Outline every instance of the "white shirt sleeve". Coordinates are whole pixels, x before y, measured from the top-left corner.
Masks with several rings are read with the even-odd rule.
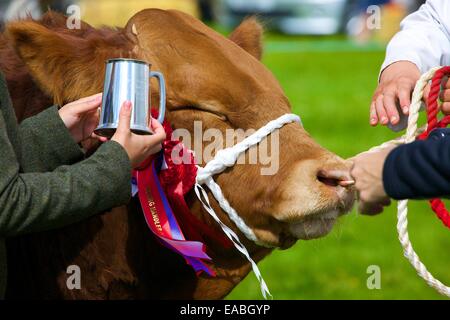
[[[381,71],[394,62],[405,60],[414,63],[419,69],[423,73],[436,66],[450,64],[450,0],[428,0],[419,10],[406,17],[401,23],[401,31],[394,36],[387,47],[385,60],[381,68]]]

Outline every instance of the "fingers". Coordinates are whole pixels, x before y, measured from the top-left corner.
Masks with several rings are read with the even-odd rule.
[[[441,105],[442,112],[446,115],[450,115],[450,102],[446,102]]]
[[[383,125],[390,123],[394,125],[398,124],[400,120],[400,116],[398,106],[400,106],[401,112],[406,115],[409,113],[409,107],[411,103],[411,96],[415,83],[412,77],[401,76],[380,83],[372,100],[370,119],[371,125],[375,125],[378,122]]]
[[[444,114],[449,115],[450,115],[450,80],[447,79],[447,82],[446,80],[444,86],[444,90],[441,91],[439,97],[442,102],[441,109]]]
[[[376,99],[375,104],[375,110],[376,110],[379,121],[382,125],[386,125],[388,122],[388,117],[386,111],[384,107],[383,100],[383,95],[379,95]]]
[[[390,205],[392,201],[388,198],[383,199],[379,202],[375,202],[365,201],[360,198],[359,204],[358,206],[358,210],[361,214],[370,215],[374,215],[380,213],[384,210],[384,208]]]
[[[166,138],[166,134],[162,125],[156,120],[152,118],[151,123],[152,130],[155,132],[151,135],[133,135],[134,138],[142,142],[146,147],[146,152],[147,156],[159,152],[162,148],[162,143]]]
[[[375,102],[372,102],[370,106],[370,125],[375,126],[378,122],[378,118],[375,106]]]
[[[443,102],[450,102],[450,89],[446,89],[441,91],[440,91],[439,95],[439,99]]]
[[[447,89],[450,85],[450,81],[448,81],[445,86],[446,89],[445,89],[440,92],[439,98],[442,102],[441,109],[444,114],[449,115],[450,115],[450,89]]]
[[[163,127],[156,119],[152,119],[151,124],[152,128],[154,132],[153,138],[158,141],[162,142],[166,139],[166,135],[165,131]]]
[[[408,114],[411,100],[410,94],[412,89],[409,85],[403,84],[399,84],[398,89],[393,89],[392,87],[388,87],[383,90],[383,92],[378,94],[372,103],[371,108],[371,124],[374,125],[379,121],[380,124],[385,125],[389,123],[389,122],[394,125],[398,124],[400,120],[400,117],[397,105],[399,103],[404,114]]]
[[[83,113],[95,110],[101,105],[102,99],[102,94],[98,94],[78,100],[72,103],[67,105],[71,107],[77,114],[83,114]]]
[[[121,110],[119,116],[119,121],[117,129],[118,132],[124,133],[128,133],[130,132],[131,112],[132,107],[130,101],[125,101],[122,105]]]
[[[383,207],[390,206],[391,202],[392,201],[388,198],[385,199],[380,202],[380,205],[385,206]]]
[[[90,137],[91,138],[97,140],[101,142],[105,142],[109,140],[107,139],[109,138],[101,136],[97,135],[94,133],[92,133]]]
[[[163,129],[162,130],[158,129],[159,130],[152,135],[144,136],[140,136],[141,138],[145,140],[145,144],[149,146],[150,149],[152,149],[156,146],[160,146],[163,141],[165,140],[166,136],[166,135]],[[160,150],[159,148],[158,152]]]
[[[399,119],[399,115],[397,109],[395,92],[386,92],[383,96],[383,102],[385,111],[390,122],[394,125],[398,123]]]
[[[89,96],[83,98],[72,102],[69,104],[77,104],[84,103],[88,101],[97,99],[98,97],[102,97],[103,94],[102,93],[99,93]]]
[[[95,148],[99,146],[101,141],[91,137],[81,141],[82,148],[87,152],[88,152],[92,151]]]
[[[153,118],[151,118],[150,124],[152,129],[156,132],[157,130],[162,129],[163,129],[163,127],[161,123],[157,120]]]
[[[444,88],[446,89],[450,89],[450,78],[446,77],[444,77],[444,80],[446,80],[443,85]]]
[[[398,96],[400,106],[402,110],[403,114],[407,115],[409,112],[409,107],[411,103],[411,97],[412,89],[413,91],[412,85],[401,85],[400,87],[399,85]]]
[[[375,215],[381,213],[384,209],[384,207],[380,204],[373,204],[361,202],[360,203],[358,207],[358,211],[362,214],[367,215]]]

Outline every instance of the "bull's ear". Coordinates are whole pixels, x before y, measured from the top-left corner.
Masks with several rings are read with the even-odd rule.
[[[263,50],[262,39],[264,30],[260,22],[254,17],[251,17],[244,20],[232,33],[229,37],[230,39],[249,53],[253,56],[259,60],[261,59]]]
[[[28,68],[33,77],[38,84],[46,93],[54,98],[55,103],[61,104],[101,91],[103,78],[98,76],[104,73],[104,61],[113,54],[117,48],[110,47],[99,37],[92,39],[83,39],[75,35],[65,34],[52,30],[32,20],[9,23],[6,27],[6,35],[9,41]]]

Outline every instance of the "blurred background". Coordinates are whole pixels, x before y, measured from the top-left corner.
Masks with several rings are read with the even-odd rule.
[[[257,14],[267,29],[264,40],[265,51],[263,62],[276,76],[285,90],[295,113],[301,115],[305,127],[320,144],[345,158],[351,157],[398,135],[383,127],[371,128],[368,123],[369,102],[376,86],[380,66],[383,60],[386,43],[398,29],[401,19],[419,7],[425,1],[403,0],[392,1],[350,0],[113,0],[48,1],[20,0],[10,1],[0,0],[0,21],[4,22],[30,13],[36,19],[49,8],[63,12],[72,4],[80,5],[83,20],[93,25],[123,26],[128,19],[139,10],[152,7],[182,10],[202,20],[220,33],[227,34],[246,16]],[[442,298],[423,282],[404,258],[396,233],[396,209],[394,204],[381,215],[372,217],[358,215],[356,210],[341,219],[331,234],[320,240],[300,241],[291,249],[284,251],[277,250],[259,264],[266,281],[275,299],[438,299]],[[435,276],[446,283],[450,283],[450,253],[450,234],[423,200],[410,203],[409,228],[413,244],[424,262]],[[230,295],[229,299],[260,299],[257,281],[251,273]],[[381,289],[370,290],[367,286],[367,268],[373,264],[381,268]]]
[[[166,9],[176,9],[186,12],[207,22],[226,27],[232,27],[238,24],[244,17],[256,14],[264,20],[267,29],[274,30],[284,34],[295,35],[331,35],[341,33],[366,41],[376,34],[380,37],[386,39],[396,30],[400,19],[410,12],[416,10],[423,1],[419,0],[129,0],[125,1],[117,0],[81,0],[77,1],[69,0],[0,0],[0,20],[5,21],[26,15],[28,11],[36,19],[48,8],[59,11],[66,12],[67,7],[72,4],[76,4],[80,6],[84,20],[94,25],[111,24],[120,26],[124,25],[130,16],[142,9],[152,7]],[[366,19],[374,5],[378,6],[381,10],[381,14],[386,25],[381,32],[370,32],[366,25]]]

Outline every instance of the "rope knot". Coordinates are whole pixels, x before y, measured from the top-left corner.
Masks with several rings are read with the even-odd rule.
[[[198,171],[197,169],[196,183],[200,185],[204,184],[211,176],[211,173],[203,167],[197,166]]]

